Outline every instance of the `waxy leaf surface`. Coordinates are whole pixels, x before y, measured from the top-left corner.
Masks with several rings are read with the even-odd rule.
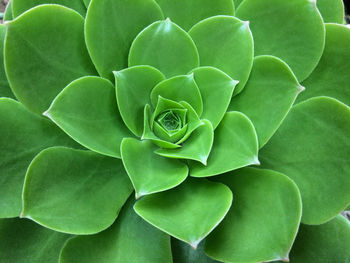
[[[78,145],[53,124],[44,118],[30,112],[21,104],[11,99],[5,98],[0,98],[0,118],[1,122],[0,135],[0,193],[0,217],[14,217],[19,216],[22,208],[22,199],[21,199],[23,183],[26,171],[32,159],[43,149],[56,145],[77,147]]]
[[[12,89],[19,101],[31,110],[39,114],[45,111],[58,93],[73,80],[83,76],[96,74],[94,67],[90,60],[88,53],[85,47],[84,36],[84,18],[71,9],[57,5],[42,5],[36,7],[25,13],[13,21],[9,22],[5,42],[5,65],[8,79]]]
[[[221,15],[234,15],[234,5],[232,0],[218,0],[214,1],[210,0],[179,0],[175,1],[171,0],[156,0],[164,12],[164,16],[169,18],[180,26],[187,31],[194,25],[200,21],[204,19],[212,16]]]
[[[72,82],[57,96],[48,110],[44,114],[53,121],[69,135],[75,140],[90,149],[99,153],[113,157],[120,158],[120,145],[123,138],[132,136],[131,132],[126,128],[119,114],[115,96],[115,91],[112,83],[105,79],[98,77],[83,77]]]
[[[316,1],[312,0],[295,0],[291,1],[279,0],[244,0],[237,10],[236,14],[238,18],[245,20],[250,22],[250,26],[254,39],[254,43],[255,55],[272,55],[280,58],[290,66],[300,82],[307,78],[316,66],[323,52],[325,33],[323,20],[316,6]]]
[[[135,39],[130,49],[129,58],[129,66],[142,65],[149,65],[157,68],[168,78],[173,76],[186,74],[194,68],[199,67],[199,57],[197,49],[191,37],[182,29],[168,19],[153,23],[142,31],[140,33]]]
[[[150,95],[153,88],[160,82],[166,78],[155,68],[148,66],[137,66],[116,72],[114,72],[115,78],[118,107],[122,118],[127,127],[137,136],[141,137],[143,130],[144,108],[146,104],[150,104]]]
[[[225,262],[265,262],[275,260],[287,260],[289,252],[291,248],[299,226],[301,215],[301,199],[299,191],[294,182],[282,174],[273,171],[250,168],[245,168],[213,178],[228,186],[234,194],[235,200],[229,212],[222,222],[206,240],[205,250],[208,255],[218,260]]]
[[[160,156],[153,152],[158,148],[149,140],[140,141],[132,138],[125,138],[121,145],[121,153],[124,166],[133,184],[137,198],[141,196],[167,190],[176,186],[185,180],[188,174],[188,167],[183,163],[177,160],[172,159]]]
[[[12,218],[14,219],[0,219],[0,258],[1,262],[7,263],[36,263],[40,262],[51,263],[57,263],[59,258],[60,251],[66,241],[71,236],[69,235],[53,231],[52,231],[26,219]]]
[[[224,217],[230,208],[232,201],[232,194],[228,187],[220,183],[211,182],[204,179],[190,178],[178,187],[168,191],[147,196],[136,203],[134,207],[135,212],[148,222],[165,232],[189,244],[194,248],[215,228]]]
[[[152,0],[92,0],[89,6],[86,18],[85,26],[86,44],[91,58],[95,65],[97,70],[102,77],[113,79],[112,71],[116,70],[120,70],[127,67],[128,63],[128,53],[133,40],[140,31],[147,26],[155,21],[163,19],[162,12],[157,4]]]
[[[257,133],[260,148],[267,142],[278,128],[292,106],[297,96],[304,88],[300,86],[295,76],[286,63],[276,57],[268,56],[259,56],[254,59],[254,63],[250,77],[242,93],[232,99],[229,109],[241,112],[248,116],[253,123]]]
[[[3,21],[9,21],[13,19],[12,5],[12,1],[9,1],[7,5],[5,10],[4,15]]]
[[[6,32],[6,28],[5,25],[1,24],[0,25],[0,97],[3,97],[14,98],[14,96],[9,85],[7,78],[5,73],[3,52],[4,52],[4,41]]]
[[[194,177],[203,177],[212,176],[253,164],[260,164],[257,158],[258,152],[258,139],[253,125],[249,119],[244,114],[237,112],[227,112],[217,129],[215,130],[214,139],[214,143],[206,166],[196,162],[190,162],[190,175]]]
[[[45,150],[38,154],[33,160],[28,169],[23,190],[23,210],[20,217],[26,217],[44,226],[57,231],[75,234],[91,234],[99,232],[110,226],[114,221],[125,202],[132,191],[132,186],[126,174],[121,161],[113,158],[100,155],[90,151],[77,150],[61,147],[53,147]]]
[[[189,32],[197,47],[199,53],[201,66],[212,66],[217,68],[228,74],[231,78],[240,82],[235,90],[235,94],[239,93],[243,88],[249,76],[253,62],[254,51],[253,48],[253,40],[251,32],[249,28],[249,24],[231,16],[215,16],[202,21],[195,25]]]
[[[303,84],[307,89],[298,97],[297,101],[301,101],[316,96],[329,96],[337,99],[350,106],[350,76],[349,72],[350,64],[350,51],[348,47],[350,46],[350,28],[344,25],[326,24],[326,42],[325,49],[319,64],[309,78],[304,81]]]
[[[132,207],[135,199],[131,196],[122,209],[117,219],[113,225],[103,232],[93,235],[76,237],[69,240],[62,251],[60,258],[60,263],[75,263],[79,261],[86,263],[120,263],[124,262],[141,263],[149,262],[156,263],[172,263],[171,256],[170,240],[169,236],[147,223],[135,213]]]
[[[303,204],[303,209],[302,222],[308,224],[322,224],[338,214],[350,203],[350,164],[349,160],[350,152],[350,143],[349,139],[350,129],[350,108],[334,99],[326,97],[316,97],[296,105],[292,109],[281,126],[269,142],[261,151],[259,156],[264,167],[281,172],[290,177],[297,185],[301,193]]]
[[[344,4],[343,0],[317,0],[316,3],[317,3],[317,7],[319,10],[322,16],[325,23],[334,23],[343,24],[344,22],[344,16],[345,12],[344,8]]]

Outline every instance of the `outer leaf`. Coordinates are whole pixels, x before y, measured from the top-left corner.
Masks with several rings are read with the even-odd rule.
[[[178,185],[185,180],[188,174],[188,168],[184,163],[154,154],[154,150],[158,148],[148,140],[140,141],[130,138],[123,139],[121,146],[121,153],[124,166],[133,184],[136,194],[136,198],[146,195],[170,189]]]
[[[172,237],[171,242],[172,249],[173,255],[173,263],[205,263],[219,263],[218,261],[214,260],[207,256],[204,252],[204,242],[202,242],[197,246],[196,250],[195,250],[186,244],[186,243]]]
[[[253,62],[254,51],[253,48],[253,40],[251,32],[249,28],[249,24],[231,16],[215,16],[202,21],[195,25],[189,32],[197,47],[200,57],[200,62],[201,66],[213,66],[221,70],[226,73],[232,78],[240,82],[235,90],[235,94],[239,93],[243,88],[249,76]]]
[[[39,5],[44,4],[57,4],[73,9],[78,12],[83,16],[85,16],[86,10],[86,8],[84,4],[81,0],[11,0],[13,7],[12,6],[13,14],[14,18],[15,18],[23,13],[28,10]]]
[[[60,263],[76,263],[77,261],[87,263],[119,263],[123,262],[142,263],[148,262],[157,263],[172,263],[171,257],[170,240],[169,236],[153,227],[147,223],[133,212],[132,206],[134,202],[131,197],[129,199],[119,214],[118,218],[112,226],[106,230],[95,235],[87,236],[79,236],[69,240],[62,251],[60,258]]]
[[[279,57],[287,63],[292,69],[300,82],[306,79],[315,68],[323,52],[325,33],[323,20],[316,6],[316,1],[306,0],[295,0],[291,1],[279,0],[268,0],[264,1],[256,0],[244,0],[238,9],[236,15],[241,19],[250,21],[250,25],[254,38],[254,47],[256,55],[271,55]]]
[[[119,211],[132,191],[133,190],[120,160],[102,156],[89,151],[76,150],[60,147],[53,147],[45,150],[38,154],[33,160],[28,169],[23,190],[23,210],[20,217],[26,217],[35,221],[44,226],[52,229],[58,231],[75,234],[90,234],[98,232],[110,226],[118,215]]]
[[[234,5],[232,0],[218,0],[214,1],[210,0],[179,0],[175,1],[171,0],[156,0],[162,9],[166,17],[170,17],[171,19],[185,30],[188,31],[193,25],[206,18],[217,15],[234,15]]]
[[[5,25],[1,24],[0,25],[0,95],[1,97],[5,97],[14,98],[14,96],[9,85],[5,72],[4,65],[4,59],[3,55],[4,47],[4,41],[6,30],[6,29]]]
[[[112,71],[116,70],[120,70],[127,67],[129,49],[133,40],[141,30],[153,22],[159,20],[163,19],[163,14],[159,7],[154,0],[92,0],[89,6],[85,26],[86,44],[92,59],[100,75],[111,80],[113,79]]]
[[[350,240],[350,223],[345,218],[339,215],[325,224],[315,226],[301,225],[299,232],[291,253],[291,262],[298,262],[302,263],[317,262],[321,263],[336,262],[347,262],[350,257],[350,252],[349,248]]]
[[[135,204],[134,208],[137,214],[156,227],[169,234],[183,241],[188,243],[194,248],[215,228],[224,217],[230,208],[232,201],[232,194],[228,187],[222,184],[191,178],[190,177],[187,181],[176,188],[165,192],[147,196],[142,199]]]
[[[167,20],[155,22],[143,30],[134,40],[130,49],[129,58],[129,66],[140,65],[150,65],[159,69],[167,78],[174,76],[187,74],[192,69],[199,66],[199,58],[196,46],[190,36],[182,29],[168,19]]]
[[[260,148],[269,140],[278,128],[292,106],[298,94],[305,88],[300,86],[295,76],[287,64],[275,57],[269,56],[259,56],[254,59],[253,68],[248,82],[244,90],[240,95],[233,98],[229,109],[239,111],[247,115],[253,121],[258,136]]]
[[[161,72],[154,68],[149,66],[135,66],[118,72],[114,72],[116,85],[116,91],[119,110],[125,124],[135,135],[141,137],[143,130],[143,125],[144,109],[145,105],[150,103],[150,95],[151,91],[156,85],[156,84],[165,79]]]
[[[29,220],[23,219],[16,218],[12,219],[0,219],[0,258],[1,262],[22,263],[24,262],[29,263],[36,263],[40,262],[51,263],[57,263],[59,257],[59,253],[65,242],[70,236],[68,235],[49,230],[34,223]]]
[[[4,98],[0,98],[0,119],[1,123],[0,136],[0,194],[0,217],[15,217],[20,215],[22,204],[21,196],[24,178],[28,166],[35,155],[45,148],[56,145],[69,146],[77,146],[73,141],[50,122],[43,118],[33,114],[27,110],[19,103],[11,99]]]
[[[233,80],[227,75],[223,72],[218,69],[211,67],[199,67],[193,71],[195,81],[197,84],[201,94],[203,103],[203,113],[201,116],[202,119],[206,119],[210,121],[215,129],[222,119],[227,110],[235,87],[238,83],[237,81]]]
[[[156,107],[159,95],[160,96],[177,102],[184,101],[188,102],[195,110],[199,116],[202,114],[203,108],[203,104],[200,92],[192,74],[189,75],[184,75],[178,76],[165,80],[161,82],[152,90],[151,95],[151,100],[153,107]]]
[[[322,16],[325,23],[336,23],[343,24],[344,22],[344,15],[345,13],[344,8],[344,4],[343,0],[317,0],[317,7],[319,10]]]
[[[13,19],[12,4],[12,0],[10,2],[9,0],[5,10],[4,15],[3,21],[9,21]]]
[[[245,168],[220,176],[218,180],[229,186],[237,199],[232,206],[229,212],[223,221],[206,240],[205,250],[208,255],[218,260],[226,262],[265,262],[275,260],[288,260],[288,255],[294,241],[299,226],[301,215],[301,199],[299,191],[294,182],[282,174],[273,171],[250,168]]]
[[[253,125],[249,119],[244,114],[237,112],[227,112],[225,116],[215,132],[214,139],[214,143],[206,166],[198,163],[190,162],[190,175],[194,177],[203,177],[212,176],[253,164],[259,164],[258,157],[258,139]]]
[[[279,129],[270,141],[262,150],[259,156],[262,160],[263,166],[269,168],[282,172],[291,178],[298,186],[300,190],[303,202],[303,213],[302,222],[308,224],[322,224],[338,214],[350,203],[350,165],[349,161],[350,151],[350,143],[349,139],[350,129],[350,108],[334,99],[325,97],[317,97],[294,106]]]
[[[120,145],[123,138],[131,135],[130,131],[126,128],[119,114],[116,102],[114,89],[112,83],[105,79],[97,77],[83,77],[72,82],[57,96],[48,110],[44,114],[53,121],[75,140],[90,149],[99,153],[113,157],[120,158]]]
[[[233,0],[233,1],[236,9],[236,11],[239,6],[244,0]]]
[[[69,83],[73,80],[82,76],[95,74],[95,70],[91,62],[85,47],[83,28],[84,19],[79,14],[72,10],[62,6],[56,5],[42,5],[32,9],[8,24],[5,45],[5,64],[7,76],[13,91],[18,99],[26,106],[34,112],[41,113],[48,108],[51,102],[60,91]]]
[[[159,149],[155,151],[155,153],[165,157],[171,158],[184,159],[189,159],[198,161],[206,165],[206,163],[212,147],[214,136],[213,127],[209,121],[203,120],[203,125],[198,127],[185,142],[181,148],[173,149]]]
[[[92,0],[82,0],[84,4],[86,7],[87,9],[89,5],[91,1]]]
[[[306,87],[306,91],[297,99],[300,101],[316,96],[320,96],[321,95],[333,97],[349,105],[350,105],[350,76],[349,72],[350,64],[350,50],[347,48],[350,44],[350,30],[347,26],[332,24],[326,24],[326,44],[324,52],[320,62],[313,73],[303,83]]]

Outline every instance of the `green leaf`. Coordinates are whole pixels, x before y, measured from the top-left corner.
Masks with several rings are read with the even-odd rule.
[[[9,1],[7,5],[5,10],[4,15],[3,21],[9,21],[13,19],[12,5],[12,1],[13,0]]]
[[[197,49],[191,37],[182,29],[168,19],[167,20],[155,22],[143,30],[134,40],[130,49],[129,58],[129,66],[140,65],[150,65],[157,68],[168,78],[173,76],[186,74],[194,68],[199,66],[199,57]]]
[[[217,15],[234,15],[234,5],[232,0],[218,0],[214,1],[210,0],[179,0],[175,1],[171,0],[156,0],[162,9],[166,17],[169,17],[182,28],[187,31],[194,25],[200,21],[206,18]]]
[[[227,112],[217,129],[215,130],[214,139],[214,143],[206,166],[195,162],[190,162],[190,175],[194,177],[203,177],[212,176],[223,173],[246,166],[254,164],[259,165],[258,156],[258,139],[253,125],[249,119],[243,114],[239,112]]]
[[[212,182],[202,179],[189,178],[186,182],[182,184],[178,187],[172,190],[147,196],[142,199],[135,204],[134,209],[141,217],[151,224],[165,232],[189,244],[194,248],[220,223],[230,208],[232,201],[232,194],[228,187],[222,184]]]
[[[0,190],[1,194],[0,199],[0,217],[14,217],[19,216],[22,208],[22,201],[21,197],[24,178],[28,166],[35,155],[45,148],[57,145],[75,147],[78,145],[53,124],[44,118],[30,112],[19,103],[11,99],[5,98],[0,98],[0,120],[1,124],[0,135]]]
[[[186,243],[174,238],[171,239],[171,244],[173,256],[173,263],[219,263],[218,261],[214,260],[207,256],[204,252],[204,241],[199,244],[195,250],[187,244]]]
[[[301,216],[301,199],[299,191],[297,187],[293,181],[284,175],[273,171],[250,168],[245,168],[214,178],[229,187],[235,196],[235,200],[229,212],[223,221],[206,240],[205,249],[206,253],[211,257],[224,262],[268,262],[274,260],[288,260],[288,255],[293,243],[298,230]]]
[[[305,88],[300,86],[295,76],[287,64],[278,58],[271,56],[259,56],[255,57],[251,75],[243,92],[232,99],[229,109],[242,112],[248,116],[254,124],[258,137],[260,149],[263,147],[276,131],[292,106],[298,94]]]
[[[117,99],[118,103],[118,107],[122,118],[127,127],[137,136],[141,137],[143,130],[143,125],[144,109],[145,105],[150,103],[150,94],[153,88],[161,81],[165,79],[161,72],[154,68],[149,66],[136,66],[119,71],[114,73],[115,77]]]
[[[15,97],[12,92],[10,87],[5,73],[4,64],[4,59],[3,55],[4,47],[4,40],[6,32],[6,29],[5,25],[1,24],[0,25],[0,97],[2,97],[15,98]]]
[[[76,141],[88,148],[99,153],[113,157],[120,158],[120,146],[121,142],[124,137],[132,136],[130,131],[126,128],[119,114],[115,96],[115,91],[112,83],[105,79],[91,76],[78,79],[69,84],[55,99],[50,107],[44,114],[48,117]]]
[[[183,105],[186,110],[187,108],[187,119],[188,127],[186,133],[183,137],[183,138],[176,143],[180,144],[183,143],[192,133],[194,131],[200,126],[204,124],[203,123],[199,118],[196,112],[192,107],[191,105],[184,101],[183,101],[179,103],[182,105]]]
[[[215,129],[222,119],[227,110],[235,87],[238,83],[237,81],[233,80],[227,75],[223,72],[218,69],[211,67],[199,67],[193,71],[195,81],[200,91],[203,103],[203,112],[201,116],[202,119],[206,119],[210,121]]]
[[[124,169],[121,161],[113,158],[103,156],[90,151],[74,150],[69,148],[59,147],[54,147],[44,150],[35,157],[29,167],[26,176],[23,191],[23,210],[20,216],[28,218],[44,226],[57,231],[75,234],[89,234],[96,233],[105,229],[111,225],[117,216],[120,209],[123,205],[132,191],[132,187]]]
[[[142,219],[133,211],[132,206],[134,202],[132,198],[129,199],[122,209],[116,221],[111,227],[104,231],[95,235],[84,236],[80,236],[70,239],[66,244],[61,253],[60,259],[60,263],[75,263],[78,261],[86,263],[120,263],[124,262],[141,263],[149,262],[156,263],[172,263],[171,259],[170,240],[169,236],[153,227]]]
[[[308,100],[293,107],[281,126],[269,142],[261,151],[259,155],[262,161],[263,166],[267,168],[279,171],[290,177],[297,185],[300,190],[303,202],[303,211],[302,222],[308,224],[322,224],[338,214],[350,203],[350,165],[349,161],[350,151],[350,143],[349,139],[350,129],[350,108],[334,99],[325,97],[316,97]]]
[[[184,159],[189,159],[193,160],[198,161],[206,165],[206,163],[212,147],[214,136],[213,127],[209,121],[203,119],[203,125],[199,126],[184,143],[181,148],[173,149],[159,149],[155,151],[155,153],[165,157],[171,158]]]
[[[239,6],[244,0],[233,0],[235,7],[236,11]]]
[[[345,13],[344,8],[344,4],[343,0],[317,0],[316,4],[322,16],[325,23],[334,23],[343,24],[344,22],[344,15]]]
[[[280,58],[289,65],[297,77],[300,82],[306,79],[315,68],[323,52],[325,35],[324,24],[321,16],[316,6],[316,1],[312,0],[295,0],[291,1],[279,0],[267,0],[263,1],[257,0],[244,0],[237,10],[236,15],[241,19],[250,21],[250,27],[253,34],[254,40],[255,55],[272,55]]]
[[[54,98],[63,88],[73,80],[86,75],[95,75],[95,70],[91,62],[85,47],[83,27],[84,27],[84,19],[79,14],[72,10],[62,6],[56,5],[42,5],[32,9],[11,22],[9,22],[5,42],[5,64],[7,76],[12,89],[19,101],[31,110],[37,113],[41,113],[47,109]]]
[[[348,262],[350,255],[349,245],[350,243],[350,222],[342,216],[339,215],[325,224],[315,226],[301,225],[301,226],[290,256],[291,262],[305,263],[316,262],[320,263],[339,262]]]
[[[113,79],[112,71],[116,70],[120,70],[127,67],[128,61],[128,53],[133,40],[142,29],[155,21],[163,19],[163,14],[159,7],[154,0],[92,0],[89,6],[86,18],[85,28],[86,44],[90,55],[100,75],[111,80]]]
[[[59,258],[60,251],[66,241],[70,236],[68,235],[49,230],[34,223],[26,219],[12,218],[14,219],[0,219],[0,258],[2,262],[15,263],[36,263],[40,262],[51,263],[57,263]]]
[[[141,141],[131,138],[125,138],[122,143],[121,146],[122,161],[127,172],[134,187],[136,198],[146,195],[170,189],[178,185],[186,179],[188,174],[188,167],[183,163],[179,161],[157,155],[154,152],[157,148],[151,141],[147,140]]]
[[[349,72],[350,64],[350,51],[348,47],[350,44],[350,28],[344,25],[326,24],[326,43],[323,55],[318,65],[313,73],[301,84],[305,85],[306,89],[298,98],[297,101],[301,101],[312,97],[321,95],[333,97],[349,105],[350,105],[350,88],[349,90],[350,76]]]
[[[86,7],[87,8],[88,8],[91,1],[92,0],[82,0],[84,4]]]
[[[186,101],[192,106],[199,116],[202,114],[203,108],[203,104],[200,92],[198,87],[194,79],[194,74],[188,75],[182,75],[173,77],[165,80],[161,82],[155,86],[151,93],[151,102],[154,108],[156,107],[159,96],[178,102],[182,101]]]
[[[243,88],[249,76],[253,62],[254,51],[253,48],[253,40],[251,32],[249,28],[249,24],[231,16],[215,16],[202,21],[195,25],[189,32],[190,35],[193,39],[198,49],[201,66],[212,66],[217,68],[228,74],[231,78],[239,81],[240,82],[235,90],[234,94],[239,93]]]

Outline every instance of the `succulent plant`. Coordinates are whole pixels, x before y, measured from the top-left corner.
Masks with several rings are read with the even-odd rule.
[[[0,113],[0,262],[164,263],[263,262],[273,261],[347,263],[350,257],[350,224],[340,213],[350,205],[350,28],[344,24],[344,9],[342,0],[234,0],[13,0],[5,12],[6,25],[0,25],[1,46]]]

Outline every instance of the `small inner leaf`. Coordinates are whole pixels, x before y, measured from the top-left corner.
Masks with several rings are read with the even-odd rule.
[[[181,129],[181,120],[177,114],[170,110],[161,114],[157,121],[162,127],[171,132],[172,131],[177,131],[180,127]]]

